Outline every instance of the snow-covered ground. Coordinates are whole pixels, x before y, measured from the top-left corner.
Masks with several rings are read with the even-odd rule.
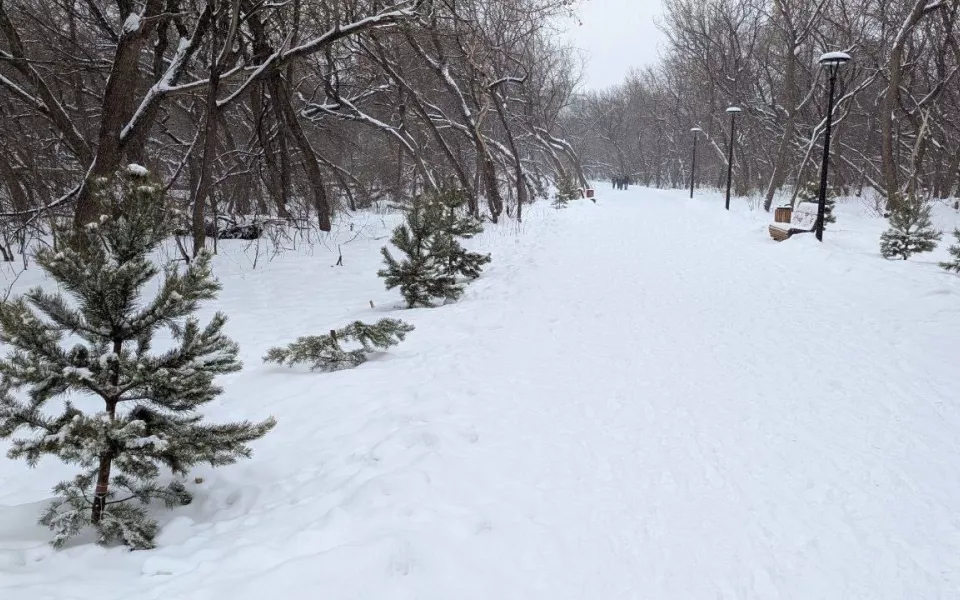
[[[579,202],[560,212],[541,204],[529,211],[525,224],[491,227],[474,245],[492,251],[495,261],[458,304],[430,310],[398,311],[399,294],[385,291],[375,274],[390,222],[368,214],[339,233],[346,266],[335,268],[336,242],[259,261],[255,270],[242,242],[223,242],[217,270],[226,287],[216,307],[228,311],[247,369],[225,380],[226,393],[209,412],[212,419],[277,417],[277,429],[255,445],[254,459],[228,468],[197,471],[195,504],[163,514],[157,550],[135,553],[80,543],[56,553],[46,545],[50,532],[33,524],[52,485],[71,472],[50,460],[34,470],[0,457],[0,597],[4,600],[235,600],[668,599],[960,598],[960,360],[960,278],[936,268],[945,250],[905,262],[880,259],[877,239],[884,225],[855,200],[844,204],[823,245],[806,235],[777,245],[766,234],[767,215],[748,211],[743,200],[728,214],[718,194],[706,193],[691,201],[683,193],[600,188],[598,203]],[[266,348],[348,323],[388,316],[401,316],[418,327],[401,346],[352,371],[322,374],[261,365]],[[952,229],[958,214],[943,205],[936,213],[941,226]],[[17,290],[38,282],[30,271],[16,282]]]

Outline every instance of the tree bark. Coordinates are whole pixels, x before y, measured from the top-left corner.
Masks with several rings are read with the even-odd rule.
[[[784,92],[783,102],[788,112],[787,117],[784,123],[782,136],[778,144],[773,171],[766,192],[763,206],[765,211],[770,212],[775,194],[784,184],[789,171],[788,163],[790,158],[797,117],[796,84],[796,58],[794,52],[796,45],[792,37],[787,52],[783,86]]]
[[[905,46],[914,29],[928,11],[929,0],[914,0],[914,4],[893,41],[887,62],[888,81],[884,94],[880,116],[882,143],[882,170],[887,199],[886,210],[893,210],[899,207],[902,201],[899,181],[897,159],[895,155],[894,123],[895,115],[900,103],[900,90],[903,74],[903,54]]]
[[[515,183],[517,190],[517,218],[518,222],[522,222],[522,216],[523,204],[528,202],[526,178],[519,149],[506,116],[506,109],[497,89],[495,88],[490,90],[492,96],[506,136],[507,142],[513,156],[513,160]]]
[[[287,129],[291,134],[300,151],[307,176],[314,198],[313,203],[317,212],[318,224],[321,231],[329,232],[332,228],[331,217],[331,207],[327,195],[322,171],[313,149],[298,119],[289,94],[283,82],[279,81],[277,87],[275,100],[281,108]]]
[[[195,257],[205,248],[206,226],[205,217],[207,200],[212,186],[212,168],[217,148],[218,113],[217,100],[221,70],[220,65],[214,65],[210,72],[210,83],[208,88],[205,109],[205,118],[203,138],[203,149],[200,164],[199,180],[196,187],[192,203],[192,222],[193,256]]]
[[[940,190],[940,198],[943,199],[949,198],[952,192],[960,170],[960,146],[958,146],[948,164],[944,173],[943,179]]]
[[[132,91],[137,89],[139,80],[139,57],[144,44],[155,26],[163,4],[162,0],[146,0],[146,4],[136,29],[123,31],[118,42],[102,101],[100,127],[98,137],[97,150],[78,194],[74,219],[75,225],[79,227],[98,219],[100,210],[93,192],[96,179],[111,176],[119,167],[124,154],[120,136],[122,129],[132,115],[136,96]]]
[[[113,449],[109,448],[104,450],[100,456],[91,514],[91,521],[95,525],[100,523],[109,493],[109,487],[112,462],[115,456]],[[115,419],[117,405],[120,399],[116,396],[105,399],[108,417],[111,422]],[[120,367],[119,359],[113,366],[110,381],[115,390],[119,385]],[[113,345],[113,352],[118,358],[122,351],[123,340],[115,339]]]

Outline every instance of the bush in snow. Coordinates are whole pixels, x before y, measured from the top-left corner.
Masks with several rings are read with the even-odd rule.
[[[960,273],[960,229],[955,229],[953,234],[958,243],[949,247],[949,252],[952,257],[952,260],[940,263],[940,266],[944,269]]]
[[[282,348],[271,348],[263,360],[274,363],[292,365],[302,363],[311,363],[311,369],[329,372],[357,367],[367,361],[368,355],[378,350],[385,350],[402,342],[408,333],[414,330],[413,326],[397,319],[383,319],[372,325],[358,321],[338,330],[331,330],[329,335],[307,336],[298,338],[294,343]],[[346,350],[340,345],[346,342],[360,343],[360,348]]]
[[[140,298],[145,286],[161,274],[148,255],[169,235],[171,219],[165,214],[161,186],[140,168],[133,167],[113,179],[98,181],[96,193],[107,214],[81,231],[61,233],[61,250],[44,249],[37,252],[36,262],[66,295],[37,288],[16,299],[0,304],[0,340],[13,349],[0,364],[0,439],[22,434],[11,443],[10,458],[24,458],[32,467],[47,453],[79,468],[79,474],[53,488],[57,497],[39,520],[55,532],[54,546],[59,547],[87,526],[95,528],[99,543],[122,542],[136,549],[150,548],[158,527],[143,506],[156,499],[170,507],[189,503],[192,497],[180,481],[161,483],[161,466],[182,477],[197,463],[224,465],[251,455],[247,443],[264,435],[275,425],[272,419],[260,423],[204,424],[196,410],[222,393],[212,382],[217,375],[240,370],[237,345],[221,332],[227,317],[219,313],[204,327],[192,316],[201,301],[214,299],[221,286],[211,275],[210,255],[202,253],[182,272],[168,265],[152,299]],[[151,353],[151,340],[160,329],[168,329],[175,342],[163,353]],[[79,397],[93,397],[98,408],[88,402],[74,403]]]
[[[556,191],[554,197],[554,202],[551,204],[558,210],[566,207],[569,202],[579,197],[579,189],[574,179],[567,173],[561,173],[556,183]]]
[[[886,258],[901,258],[905,260],[914,254],[933,251],[941,237],[941,233],[934,229],[931,221],[929,205],[918,199],[912,198],[905,201],[902,205],[892,212],[889,218],[890,228],[882,234],[880,246],[881,254]]]
[[[395,259],[386,246],[381,250],[386,266],[377,273],[384,279],[387,289],[399,287],[409,309],[418,306],[431,307],[439,300],[457,300],[465,290],[461,279],[473,280],[479,277],[484,265],[490,262],[490,256],[467,251],[458,240],[470,238],[482,231],[481,221],[463,210],[465,200],[461,192],[451,191],[417,198],[402,223],[394,231],[390,242],[405,255],[401,260]]]

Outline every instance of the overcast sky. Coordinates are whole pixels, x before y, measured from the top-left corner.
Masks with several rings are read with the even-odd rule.
[[[577,46],[584,50],[588,59],[584,83],[587,88],[603,88],[620,82],[631,67],[640,67],[654,63],[658,57],[658,50],[664,38],[654,22],[662,15],[661,0],[581,0],[580,19],[583,25],[572,23],[567,34]]]

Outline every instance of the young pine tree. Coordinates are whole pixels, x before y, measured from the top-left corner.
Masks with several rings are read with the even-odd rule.
[[[957,244],[951,245],[948,251],[953,258],[949,261],[940,263],[940,266],[944,269],[960,273],[960,229],[955,229],[953,233],[954,236],[957,241]]]
[[[880,246],[881,254],[886,258],[901,258],[906,261],[911,255],[934,250],[943,235],[934,229],[930,217],[931,207],[919,199],[909,198],[902,205],[892,212],[889,218],[890,228],[882,234]]]
[[[552,205],[558,210],[566,207],[569,202],[579,196],[579,189],[573,177],[566,173],[561,173],[556,183],[556,191]]]
[[[809,181],[806,184],[802,185],[798,191],[797,196],[798,201],[817,203],[819,202],[819,182]],[[828,186],[825,201],[825,210],[824,227],[826,230],[826,224],[835,223],[836,219],[834,212],[836,204],[836,198]]]
[[[430,307],[434,305],[435,299],[456,298],[462,294],[462,289],[457,283],[455,277],[448,274],[441,257],[435,254],[434,249],[437,244],[436,225],[425,201],[418,199],[408,212],[403,223],[394,229],[390,242],[405,256],[399,260],[394,258],[386,246],[381,249],[386,267],[378,272],[378,276],[384,278],[387,290],[399,287],[409,309],[418,306]]]
[[[459,214],[463,204],[462,195],[457,192],[445,192],[432,196],[422,196],[415,200],[403,223],[394,230],[391,243],[406,256],[399,260],[393,257],[388,248],[384,247],[382,253],[386,267],[378,272],[378,276],[384,278],[387,289],[399,288],[409,308],[434,306],[436,301],[457,300],[463,294],[464,285],[458,278],[477,279],[484,265],[490,262],[490,256],[468,252],[458,240],[472,237],[483,230],[479,220],[469,215]]]
[[[311,370],[329,372],[353,368],[367,361],[368,355],[378,350],[385,350],[400,343],[414,327],[400,320],[387,318],[371,325],[358,321],[326,335],[304,336],[285,347],[270,348],[263,362],[292,365],[303,363],[311,363]],[[359,343],[360,348],[346,349],[342,346],[347,342]]]
[[[39,520],[55,532],[53,543],[56,548],[87,527],[95,528],[99,543],[122,542],[136,549],[151,548],[157,528],[144,505],[158,499],[170,507],[191,502],[191,495],[180,481],[161,482],[161,466],[182,477],[196,464],[226,465],[251,455],[248,443],[265,435],[274,425],[272,418],[260,423],[205,424],[197,410],[222,392],[213,382],[215,376],[239,370],[238,346],[222,332],[226,317],[218,312],[205,327],[192,315],[202,301],[214,299],[221,285],[211,275],[211,257],[203,252],[182,271],[167,265],[152,298],[142,298],[143,289],[162,272],[150,259],[151,252],[170,234],[170,217],[165,213],[161,186],[134,164],[127,171],[97,184],[97,195],[107,214],[81,231],[61,233],[59,251],[44,249],[37,252],[36,262],[66,295],[36,288],[16,299],[0,304],[0,339],[13,349],[0,363],[0,439],[22,432],[8,451],[11,458],[23,458],[32,466],[47,454],[79,468],[79,474],[53,488],[57,497]],[[169,350],[151,353],[154,335],[165,328],[175,340]]]
[[[446,258],[446,273],[456,278],[462,277],[470,281],[478,279],[484,266],[492,261],[489,254],[483,254],[467,251],[458,240],[471,238],[483,232],[482,221],[465,210],[466,199],[461,192],[448,192],[439,195],[437,199],[441,220],[441,234],[449,238],[437,247]]]

